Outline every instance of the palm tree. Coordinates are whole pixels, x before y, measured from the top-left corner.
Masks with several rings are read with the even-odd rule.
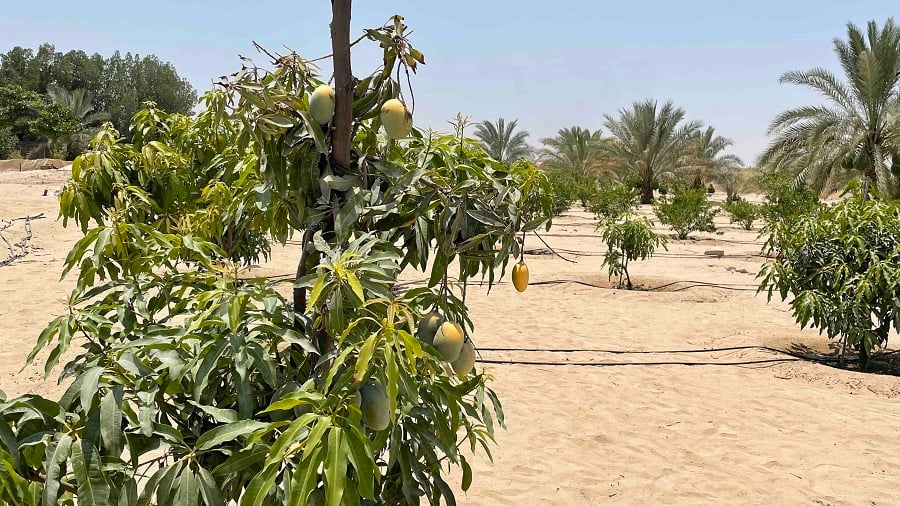
[[[79,127],[76,132],[60,139],[51,139],[50,144],[65,146],[72,156],[73,146],[76,153],[81,150],[99,129],[99,125],[111,117],[107,112],[95,112],[93,102],[94,94],[84,89],[68,90],[56,84],[52,84],[47,87],[47,93],[53,103],[57,104],[71,111],[74,117],[79,123]]]
[[[729,147],[733,145],[733,141],[724,137],[716,135],[714,127],[708,127],[704,130],[698,130],[691,141],[692,151],[686,157],[686,166],[680,169],[691,177],[692,186],[700,187],[709,179],[723,180],[726,173],[743,165],[742,160],[735,155],[722,153]]]
[[[605,114],[605,125],[610,131],[614,139],[608,146],[609,155],[616,159],[618,164],[637,178],[641,186],[641,203],[648,204],[653,200],[653,185],[663,173],[674,171],[687,164],[686,157],[702,123],[696,122],[682,123],[685,113],[683,109],[676,107],[669,101],[659,108],[655,100],[649,99],[642,102],[635,102],[630,109],[619,109],[619,119]]]
[[[526,139],[530,134],[526,131],[521,131],[514,133],[518,120],[514,120],[507,124],[503,118],[499,118],[496,123],[486,121],[476,126],[475,136],[480,139],[485,150],[490,156],[504,164],[508,164],[527,157],[531,154],[532,148],[527,144]]]
[[[807,86],[821,93],[829,102],[825,105],[800,107],[783,112],[774,119],[768,132],[776,137],[759,159],[759,163],[773,168],[796,171],[798,182],[808,181],[816,190],[821,190],[842,173],[857,171],[864,175],[864,199],[867,194],[870,182],[875,183],[882,192],[895,193],[897,172],[900,167],[900,123],[891,120],[898,105],[894,89],[900,81],[900,30],[890,17],[880,30],[874,20],[868,23],[866,34],[850,22],[847,27],[849,40],[834,39],[833,44],[844,73],[845,83],[826,69],[816,68],[804,72],[794,71],[783,74],[779,82]]]
[[[555,137],[541,139],[541,143],[545,146],[541,151],[543,165],[552,169],[574,170],[582,175],[587,175],[592,169],[596,168],[597,156],[601,151],[602,142],[599,129],[595,132],[576,126],[560,129]]]

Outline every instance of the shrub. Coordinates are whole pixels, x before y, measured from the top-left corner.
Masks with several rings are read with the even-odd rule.
[[[896,331],[900,322],[900,266],[900,204],[871,200],[863,204],[855,197],[817,212],[800,216],[795,222],[785,221],[775,223],[766,245],[767,252],[778,252],[776,260],[763,266],[760,272],[761,282],[760,291],[767,290],[769,301],[775,291],[784,300],[792,296],[790,304],[794,318],[801,327],[811,326],[825,332],[830,339],[839,339],[844,346],[859,352],[861,368],[866,369],[871,351],[876,347],[885,345],[892,328]]]
[[[656,205],[654,210],[661,223],[670,226],[676,233],[678,239],[686,239],[690,233],[695,231],[714,232],[715,228],[713,220],[719,209],[713,208],[712,204],[707,198],[707,191],[703,188],[691,188],[683,184],[676,184],[671,189],[672,195]]]
[[[0,128],[0,159],[7,159],[15,157],[19,155],[19,152],[17,148],[18,144],[18,138],[7,128]]]
[[[820,205],[817,195],[807,187],[797,183],[791,175],[784,171],[771,170],[761,174],[760,179],[766,190],[766,201],[760,211],[768,229],[784,222],[793,223],[803,216],[815,211]]]
[[[755,220],[761,216],[761,206],[741,199],[737,196],[737,200],[733,199],[725,204],[725,209],[730,215],[730,223],[739,223],[746,230],[751,230]]]
[[[666,248],[666,238],[652,231],[652,223],[647,217],[637,217],[630,213],[626,213],[621,219],[615,220],[602,221],[598,226],[604,228],[602,236],[608,248],[603,258],[603,265],[608,267],[609,279],[618,275],[618,287],[622,288],[624,275],[626,289],[632,290],[633,286],[628,269],[629,262],[635,260],[644,260],[652,256],[655,249],[660,246]]]
[[[615,220],[632,211],[637,207],[639,194],[638,190],[626,184],[618,183],[600,183],[597,187],[597,191],[592,195],[588,204],[588,209],[596,215],[597,219],[602,221],[609,220]]]

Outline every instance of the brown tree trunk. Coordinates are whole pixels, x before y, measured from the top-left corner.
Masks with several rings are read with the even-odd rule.
[[[347,169],[350,163],[350,152],[352,113],[352,74],[350,52],[350,38],[351,0],[332,0],[332,8],[333,16],[331,26],[331,32],[335,85],[335,113],[333,123],[331,160],[342,168]]]
[[[653,193],[652,182],[646,182],[642,183],[641,194],[641,204],[648,204],[652,203],[653,197]]]

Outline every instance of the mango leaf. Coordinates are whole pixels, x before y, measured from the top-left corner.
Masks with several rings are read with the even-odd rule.
[[[202,434],[196,441],[195,448],[197,451],[208,450],[226,442],[232,441],[239,437],[247,435],[268,425],[265,423],[252,420],[242,420],[216,427]]]

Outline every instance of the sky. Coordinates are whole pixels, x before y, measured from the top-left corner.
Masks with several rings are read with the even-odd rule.
[[[783,72],[821,67],[839,72],[831,40],[845,37],[847,22],[861,25],[874,18],[880,24],[897,12],[895,0],[756,0],[747,2],[711,1],[604,1],[456,0],[452,2],[357,0],[353,6],[352,35],[382,24],[393,14],[402,14],[412,31],[411,42],[425,54],[426,63],[413,78],[417,126],[448,130],[447,122],[460,112],[476,121],[516,118],[533,145],[564,127],[579,126],[606,133],[604,117],[643,99],[670,100],[686,110],[686,117],[716,128],[717,133],[735,141],[731,151],[750,165],[767,144],[766,128],[778,112],[797,106],[824,102],[811,91],[777,82]],[[153,54],[170,63],[202,93],[219,77],[240,69],[239,54],[264,64],[265,58],[254,50],[252,40],[276,51],[288,46],[309,59],[330,53],[330,0],[217,0],[93,1],[42,0],[40,8],[23,8],[21,0],[0,0],[0,52],[17,46],[34,47],[49,41],[60,51],[79,49],[108,56],[114,51]],[[380,51],[373,45],[354,48],[353,65],[356,77],[365,76],[380,64]]]

